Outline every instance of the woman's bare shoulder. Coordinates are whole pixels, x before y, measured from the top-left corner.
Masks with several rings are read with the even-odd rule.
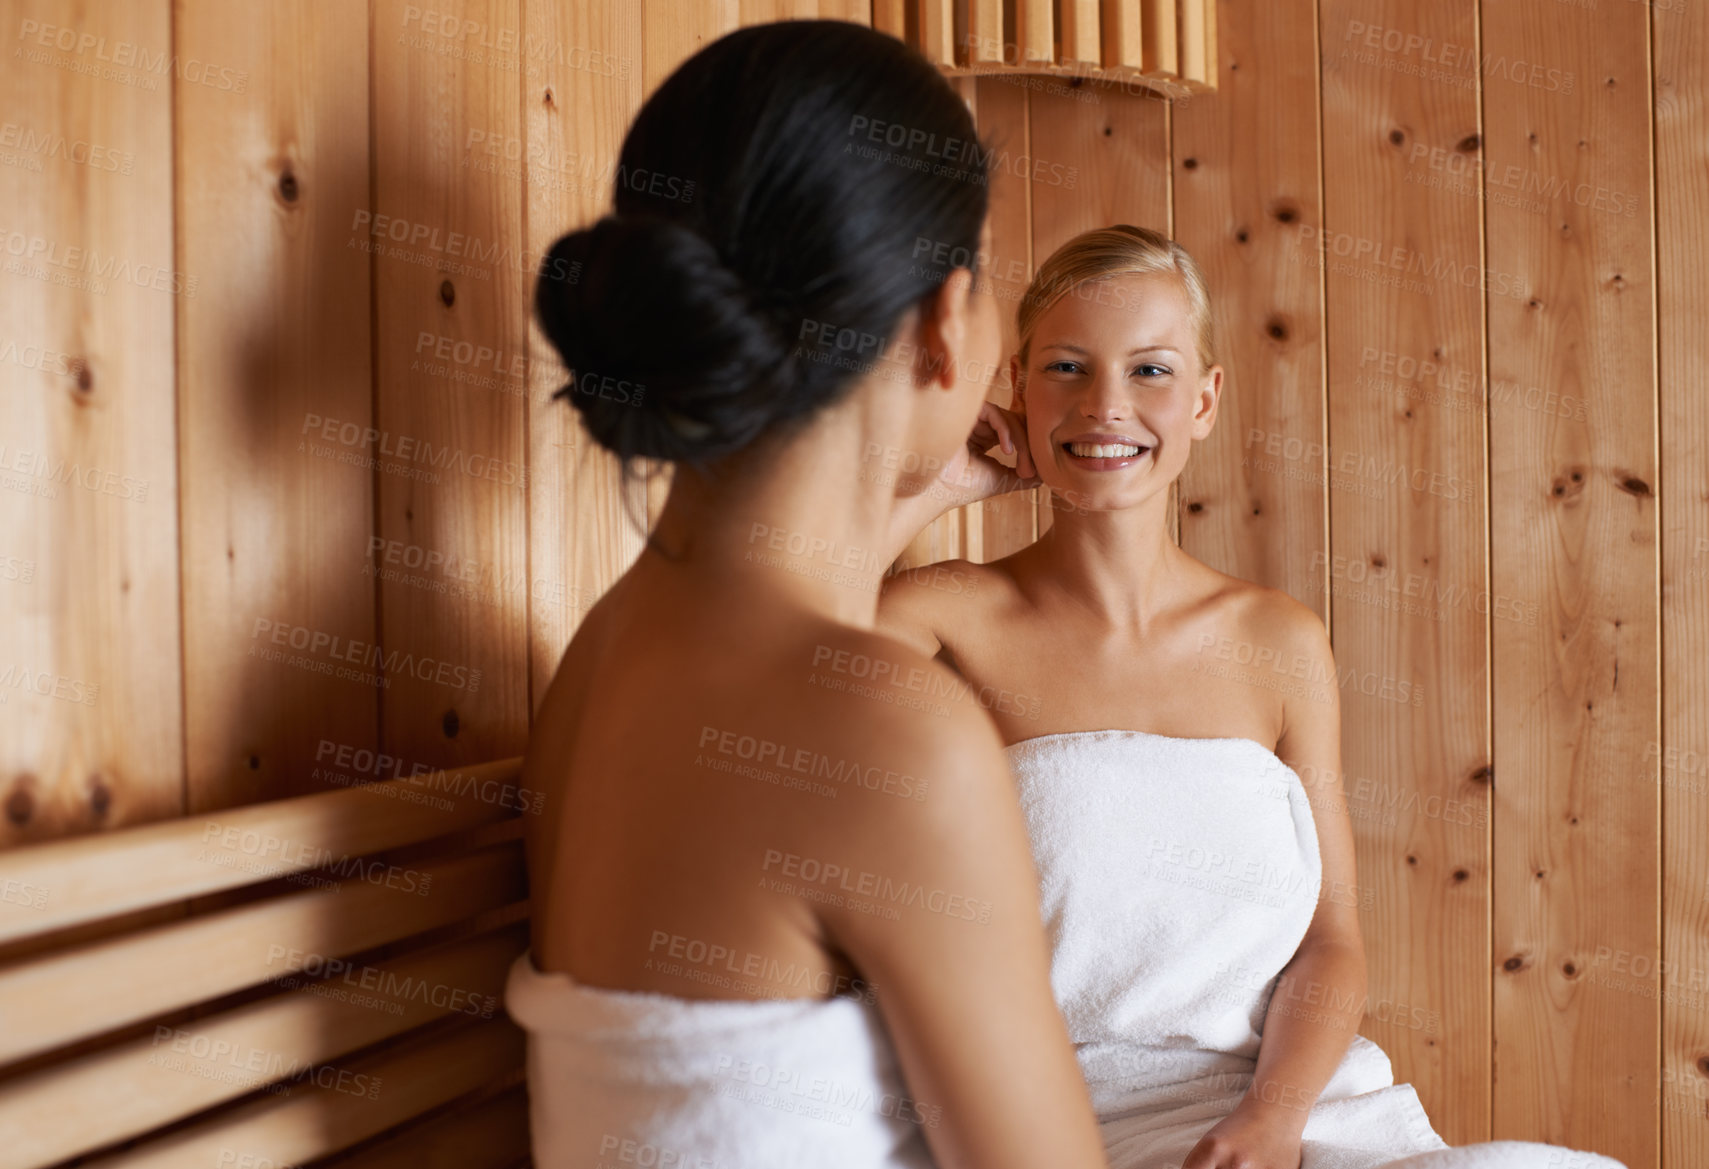
[[[1019,597],[1012,556],[995,562],[978,563],[964,559],[953,559],[902,570],[884,578],[878,618],[881,629],[922,653],[934,655],[943,644],[955,642],[966,629],[987,627],[997,614]]]

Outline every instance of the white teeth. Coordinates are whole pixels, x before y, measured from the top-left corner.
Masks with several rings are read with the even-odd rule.
[[[1118,444],[1068,443],[1069,452],[1079,457],[1100,458],[1132,457],[1139,454],[1141,449],[1138,445]]]

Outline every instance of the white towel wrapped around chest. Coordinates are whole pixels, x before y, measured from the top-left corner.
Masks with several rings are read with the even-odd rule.
[[[1112,1169],[1176,1169],[1206,1131],[1232,1111],[1249,1087],[1276,981],[1305,936],[1320,897],[1352,897],[1353,890],[1323,885],[1316,825],[1302,782],[1269,748],[1244,738],[1181,738],[1131,731],[1068,732],[1021,741],[1008,747],[1041,881],[1042,909],[1052,947],[1052,982],[1097,1110]],[[1305,1169],[1623,1169],[1615,1160],[1539,1143],[1506,1141],[1449,1148],[1433,1130],[1410,1084],[1395,1085],[1389,1058],[1369,1039],[1355,1035],[1343,1061],[1311,1110],[1303,1136],[1301,1169]]]
[[[582,986],[563,973],[541,973],[524,951],[511,966],[504,1001],[510,1016],[527,1031],[527,1074],[534,1164],[541,1169],[616,1169],[637,1165],[668,1169],[931,1169],[923,1129],[943,1118],[909,1096],[876,1006],[858,999],[700,1000]]]

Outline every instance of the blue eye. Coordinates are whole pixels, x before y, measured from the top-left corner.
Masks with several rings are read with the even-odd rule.
[[[1044,367],[1046,371],[1055,371],[1062,367],[1077,367],[1077,363],[1066,359],[1062,359],[1049,363]]]
[[[1171,371],[1165,367],[1151,363],[1145,363],[1136,368],[1136,373],[1142,377],[1149,377],[1168,376]]]

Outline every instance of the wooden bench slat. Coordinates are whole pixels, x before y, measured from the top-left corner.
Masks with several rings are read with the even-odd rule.
[[[505,819],[532,797],[516,789],[522,758],[517,758],[236,808],[123,830],[0,852],[0,943],[142,908],[254,883]],[[418,799],[449,800],[449,810]]]
[[[84,1169],[242,1169],[269,1165],[293,1166],[343,1150],[441,1105],[515,1074],[525,1059],[525,1034],[505,1017],[457,1028],[441,1036],[380,1052],[353,1064],[351,1071],[379,1084],[373,1098],[319,1085],[288,1097],[264,1098],[156,1140],[88,1163]]]
[[[270,1084],[332,1073],[327,1061],[457,1012],[490,1016],[501,1010],[504,983],[512,960],[527,944],[526,925],[517,925],[424,951],[374,963],[377,1005],[314,994],[310,986],[286,992],[58,1064],[6,1083],[0,1094],[0,1169],[33,1169],[139,1136]]]
[[[298,962],[317,964],[464,919],[477,912],[521,900],[526,891],[520,847],[509,843],[408,871],[399,881],[412,880],[426,895],[358,878],[330,888],[277,897],[28,960],[0,972],[0,1064],[296,972]]]
[[[526,1089],[520,1085],[476,1105],[449,1113],[411,1127],[379,1144],[338,1158],[326,1164],[323,1169],[507,1169],[526,1162],[530,1154],[530,1126]]]

